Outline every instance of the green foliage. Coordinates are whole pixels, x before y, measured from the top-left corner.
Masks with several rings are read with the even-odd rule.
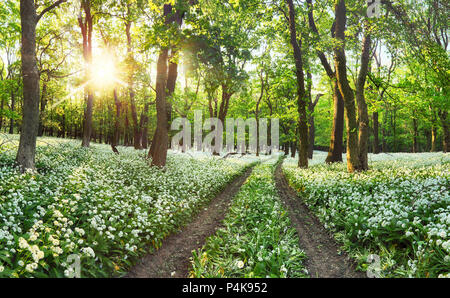
[[[298,236],[292,227],[286,211],[282,206],[276,190],[273,174],[278,158],[273,158],[254,168],[252,173],[236,196],[224,221],[224,227],[217,231],[216,235],[209,237],[203,248],[193,252],[191,277],[232,277],[237,278],[248,277],[252,278],[265,277],[307,277],[307,271],[303,264],[305,254],[298,246]]]
[[[115,155],[108,146],[96,145],[89,149],[81,148],[78,142],[49,138],[39,139],[36,165],[39,173],[29,172],[22,174],[14,167],[14,150],[18,137],[0,138],[0,162],[2,166],[0,170],[0,248],[0,277],[65,277],[71,272],[67,257],[72,254],[78,254],[81,258],[81,277],[106,277],[121,275],[150,250],[160,247],[162,239],[184,224],[228,183],[253,163],[257,161],[254,157],[245,159],[224,159],[203,156],[193,159],[186,156],[170,155],[166,170],[150,167],[140,152],[121,148],[121,155]]]
[[[444,154],[440,153],[398,154],[392,155],[383,154],[370,156],[370,171],[358,174],[345,173],[345,164],[323,165],[325,154],[316,154],[311,167],[306,170],[296,168],[296,161],[289,158],[282,167],[290,183],[327,228],[333,231],[346,250],[359,261],[360,269],[367,270],[368,266],[367,255],[376,254],[381,257],[381,269],[380,273],[382,277],[429,277],[448,276],[450,243],[448,236],[450,226],[449,216],[450,186],[449,173],[450,159]]]

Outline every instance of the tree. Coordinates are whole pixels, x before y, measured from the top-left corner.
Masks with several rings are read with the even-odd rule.
[[[349,172],[359,171],[361,167],[359,156],[358,133],[358,127],[356,118],[355,103],[355,97],[352,89],[350,86],[347,75],[347,70],[345,50],[345,37],[346,21],[347,21],[345,0],[337,0],[335,4],[335,35],[337,40],[337,44],[334,49],[334,59],[336,70],[336,74],[339,90],[343,98],[345,110],[345,117],[347,133],[347,168]]]
[[[82,147],[89,147],[92,133],[92,120],[93,108],[94,94],[92,88],[91,75],[92,53],[92,45],[93,23],[93,18],[91,10],[92,5],[91,0],[80,0],[80,11],[78,19],[78,23],[82,33],[83,55],[86,67],[85,70],[85,97],[86,107],[84,113],[84,121],[83,130]],[[82,17],[84,12],[84,18]]]
[[[295,62],[297,83],[297,94],[298,116],[299,116],[298,123],[299,149],[299,159],[298,164],[300,168],[308,168],[308,144],[309,140],[308,131],[308,125],[307,108],[308,104],[306,91],[305,88],[305,82],[302,57],[301,44],[301,38],[297,41],[296,25],[295,18],[295,9],[292,0],[286,0],[288,7],[289,15],[289,19],[290,41],[293,49],[293,53]]]
[[[35,169],[35,156],[37,135],[38,131],[39,115],[39,96],[40,92],[39,81],[39,75],[36,58],[36,26],[43,15],[68,0],[60,0],[43,9],[39,15],[36,12],[35,4],[33,0],[20,0],[20,10],[22,34],[22,46],[21,50],[22,64],[23,96],[24,103],[23,108],[23,117],[19,145],[16,160],[22,170],[31,169]]]
[[[344,102],[338,86],[336,75],[336,71],[331,67],[325,54],[319,47],[316,47],[316,53],[327,75],[332,82],[333,90],[333,99],[334,107],[333,122],[328,153],[326,160],[326,163],[342,162],[343,142],[344,114]],[[319,33],[314,18],[312,0],[307,0],[308,10],[308,22],[311,30],[315,37],[316,42],[319,37]],[[334,23],[331,29],[331,37],[334,37]]]
[[[364,91],[367,75],[369,68],[369,63],[371,59],[371,36],[369,30],[369,25],[367,19],[364,26],[364,35],[362,41],[362,45],[361,64],[357,79],[356,86],[356,99],[358,110],[358,129],[359,133],[358,137],[359,155],[359,159],[361,170],[368,170],[368,148],[369,126],[369,121],[367,105],[365,99],[364,95]]]
[[[152,158],[152,165],[163,167],[165,165],[166,161],[168,145],[168,127],[169,125],[167,97],[171,95],[174,91],[177,73],[177,68],[173,65],[169,69],[167,65],[169,57],[169,47],[166,45],[161,47],[157,63],[156,86],[156,98],[157,120],[157,126],[148,155],[148,156]],[[181,24],[184,13],[183,3],[181,3],[175,10],[171,4],[164,4],[163,13],[164,25],[169,27],[175,25],[177,29]]]

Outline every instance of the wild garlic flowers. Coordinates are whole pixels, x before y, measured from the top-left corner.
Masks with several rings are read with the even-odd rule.
[[[323,154],[316,154],[312,166],[306,170],[297,169],[295,160],[291,159],[286,160],[283,169],[291,184],[300,194],[328,228],[336,232],[338,238],[343,240],[346,247],[357,254],[364,268],[367,255],[372,253],[380,255],[383,266],[382,275],[387,276],[403,276],[434,277],[447,274],[450,267],[449,258],[444,258],[450,255],[450,155],[440,153],[427,153],[413,154],[396,153],[369,155],[371,169],[367,172],[351,174],[347,173],[344,164],[326,165],[322,163]]]
[[[67,261],[68,256],[74,254],[81,258],[81,276],[105,276],[118,275],[131,265],[151,247],[158,247],[162,239],[192,217],[201,206],[205,204],[228,183],[258,159],[254,157],[230,158],[224,159],[203,155],[192,158],[186,155],[169,154],[166,170],[151,168],[142,153],[130,148],[120,148],[121,154],[116,156],[107,145],[92,145],[91,149],[81,148],[78,142],[45,137],[45,145],[37,147],[37,165],[39,173],[31,172],[21,173],[14,168],[14,152],[5,147],[0,148],[0,160],[3,165],[0,169],[0,267],[0,277],[56,277],[71,276],[73,269]]]

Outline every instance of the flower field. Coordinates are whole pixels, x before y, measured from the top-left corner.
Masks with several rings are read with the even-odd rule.
[[[283,163],[283,170],[290,183],[327,228],[335,232],[335,237],[351,255],[358,260],[360,269],[366,271],[370,265],[382,277],[442,277],[450,275],[450,155],[441,153],[401,154],[403,153],[369,155],[371,169],[365,173],[351,174],[347,173],[345,164],[324,165],[325,153],[316,153],[311,167],[306,170],[298,169],[296,160],[289,158]],[[380,264],[368,264],[367,259],[369,254],[380,255]]]
[[[67,263],[68,256],[75,254],[81,256],[81,277],[120,276],[140,257],[149,251],[160,246],[162,239],[179,228],[234,178],[244,172],[246,168],[259,159],[252,157],[222,159],[202,155],[192,158],[187,155],[169,154],[167,167],[163,170],[149,166],[144,153],[132,149],[120,148],[121,154],[116,156],[107,145],[92,145],[90,149],[82,149],[79,142],[49,138],[38,139],[37,165],[38,173],[29,172],[22,174],[13,167],[17,138],[6,142],[0,138],[3,143],[0,147],[0,277],[60,277],[73,275],[73,270]]]
[[[302,263],[305,255],[298,245],[298,237],[285,210],[282,205],[278,196],[273,177],[273,173],[278,158],[274,158],[256,166],[248,179],[234,199],[228,214],[224,221],[224,227],[218,230],[215,235],[209,237],[203,248],[193,252],[191,277],[307,277],[307,272]]]

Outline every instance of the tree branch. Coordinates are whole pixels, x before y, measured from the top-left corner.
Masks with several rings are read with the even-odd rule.
[[[41,18],[42,18],[44,14],[50,11],[63,3],[67,2],[67,0],[59,0],[57,1],[48,7],[43,10],[37,17],[36,19],[36,23],[38,23]]]

